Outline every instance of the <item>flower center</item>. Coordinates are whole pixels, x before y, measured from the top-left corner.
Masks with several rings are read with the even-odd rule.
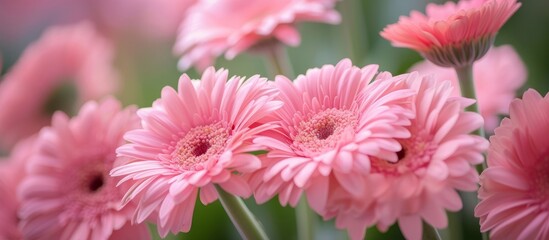
[[[62,212],[58,216],[58,220],[63,224],[68,224],[73,221],[89,221],[94,222],[106,213],[113,211],[121,206],[121,202],[124,192],[115,186],[117,182],[108,176],[109,172],[112,167],[110,162],[102,162],[110,156],[102,156],[94,156],[86,163],[80,165],[76,165],[70,171],[66,171],[66,177],[64,180],[62,188],[63,208]],[[91,157],[89,155],[84,155],[79,158]]]
[[[53,90],[43,106],[44,113],[48,115],[52,115],[56,111],[61,111],[65,112],[68,116],[73,116],[76,114],[77,90],[73,80],[63,80],[62,83]]]
[[[193,155],[197,157],[202,155],[206,153],[211,146],[209,143],[210,142],[203,141],[201,142],[200,142],[194,147],[193,152],[192,150]]]
[[[78,193],[79,192],[84,194],[83,196],[89,197],[89,194],[95,195],[102,190],[103,187],[107,185],[107,180],[105,177],[105,167],[101,164],[93,165],[95,164],[91,164],[82,166],[82,171],[75,174],[72,178],[77,178],[81,180],[74,183],[76,183],[75,187],[79,189]]]
[[[208,125],[195,127],[188,131],[183,138],[179,141],[171,155],[173,161],[185,170],[198,170],[203,169],[203,165],[207,160],[220,154],[224,149],[229,136],[229,129],[225,127],[220,123],[217,123]]]
[[[91,175],[91,180],[89,181],[88,188],[89,192],[95,192],[99,190],[104,184],[104,178],[102,173],[97,173],[92,176]]]
[[[316,131],[316,135],[318,139],[322,140],[326,139],[334,133],[334,129],[335,127],[333,123],[334,122],[328,122],[323,125],[319,126],[318,130],[317,128]]]
[[[332,109],[328,109],[314,115],[307,120],[301,122],[297,129],[297,133],[294,138],[293,147],[300,150],[315,152],[322,152],[328,149],[334,148],[340,141],[345,132],[350,132],[354,133],[354,129],[358,123],[358,119],[355,113],[348,110]]]
[[[427,134],[423,134],[422,131],[418,132],[411,131],[413,136],[411,138],[399,140],[401,144],[402,148],[397,154],[398,160],[397,162],[391,162],[384,159],[372,158],[371,164],[372,168],[372,172],[382,173],[390,175],[400,175],[407,172],[413,172],[418,169],[425,168],[430,164],[431,158],[436,149],[436,145],[430,139]]]

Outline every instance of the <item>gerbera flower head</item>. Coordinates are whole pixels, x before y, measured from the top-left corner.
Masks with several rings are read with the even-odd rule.
[[[483,119],[479,114],[463,110],[472,104],[473,100],[451,96],[452,88],[449,81],[439,81],[430,76],[421,76],[415,73],[400,75],[395,78],[404,79],[409,88],[417,91],[412,104],[416,116],[407,127],[411,136],[395,138],[402,146],[395,151],[399,159],[395,161],[380,157],[371,157],[371,173],[356,181],[362,181],[362,194],[358,196],[345,194],[339,189],[337,194],[330,195],[324,217],[327,218],[336,217],[336,227],[347,228],[352,239],[363,239],[367,227],[375,225],[384,232],[397,221],[402,232],[407,239],[420,239],[422,235],[422,220],[437,228],[444,228],[447,224],[446,210],[457,211],[463,206],[456,190],[475,191],[478,175],[473,165],[483,162],[483,151],[489,146],[485,138],[469,134],[483,125]],[[344,203],[348,207],[340,207]]]
[[[393,46],[415,49],[431,62],[444,67],[459,67],[470,65],[485,54],[493,43],[495,36],[504,23],[517,11],[521,4],[514,0],[461,0],[457,3],[449,1],[442,5],[431,3],[427,5],[425,14],[413,10],[409,17],[401,16],[398,23],[389,25],[381,32],[381,36],[390,41]]]
[[[133,211],[133,205],[122,206],[121,200],[124,195],[122,188],[117,188],[115,179],[108,176],[117,159],[115,149],[124,143],[123,132],[139,127],[139,120],[133,107],[122,109],[120,103],[114,99],[109,98],[100,103],[88,102],[83,105],[77,116],[71,119],[63,112],[56,112],[53,117],[52,126],[43,128],[36,141],[36,148],[27,165],[27,175],[19,187],[18,194],[21,201],[21,208],[19,212],[21,230],[25,239],[107,239],[116,235],[123,239],[149,239],[147,225],[131,226],[130,221]]]
[[[23,239],[23,236],[18,226],[19,222],[18,212],[20,207],[20,202],[17,198],[17,188],[26,175],[25,167],[28,160],[34,152],[35,147],[35,137],[29,137],[28,139],[22,140],[14,147],[9,157],[5,159],[0,159],[0,197],[0,223],[0,239]]]
[[[549,94],[544,97],[534,90],[530,89],[524,93],[522,100],[516,99],[510,104],[510,117],[503,120],[501,126],[495,129],[495,134],[490,139],[490,146],[487,158],[488,167],[481,175],[479,194],[480,201],[475,210],[475,216],[480,218],[481,232],[490,231],[490,237],[494,239],[549,239],[549,160],[548,156],[549,148],[546,139],[549,132]]]
[[[155,219],[161,236],[166,236],[170,230],[174,233],[190,230],[193,212],[199,188],[201,203],[207,204],[217,199],[215,185],[232,194],[242,197],[250,197],[251,190],[245,178],[247,173],[253,172],[260,167],[261,163],[258,157],[248,152],[262,150],[261,146],[252,142],[256,135],[264,131],[273,128],[273,124],[262,121],[283,103],[274,100],[278,91],[265,79],[256,75],[248,79],[235,76],[228,80],[228,71],[207,68],[200,81],[193,81],[185,74],[180,79],[177,91],[170,87],[165,87],[159,100],[155,101],[152,107],[139,110],[143,128],[126,133],[125,137],[130,143],[120,147],[117,151],[119,155],[133,158],[131,162],[113,169],[111,176],[124,176],[121,182],[129,182],[134,186],[126,193],[125,200],[140,199],[134,218],[139,224],[150,216]]]
[[[499,124],[500,120],[500,115],[508,115],[509,111],[509,105],[514,98],[517,90],[526,82],[527,76],[527,70],[525,65],[516,51],[509,45],[498,46],[491,48],[485,56],[476,62],[473,66],[473,76],[475,83],[475,87],[480,111],[485,120],[485,129],[491,133]],[[451,68],[446,68],[438,66],[428,61],[423,61],[411,67],[410,71],[417,71],[423,74],[437,74],[436,79],[443,81],[450,80],[454,88],[453,96],[461,96],[459,82],[455,70]]]
[[[335,66],[330,65],[308,70],[305,75],[301,75],[293,82],[280,75],[274,83],[281,91],[280,98],[285,105],[272,116],[280,124],[279,128],[266,132],[253,141],[268,147],[269,152],[263,159],[263,168],[252,176],[251,181],[255,190],[254,196],[259,203],[264,202],[277,194],[282,205],[288,204],[295,206],[304,191],[310,206],[319,213],[323,213],[327,199],[332,194],[331,189],[338,185],[349,194],[359,195],[364,186],[356,179],[370,171],[370,156],[383,156],[396,161],[400,145],[396,138],[410,137],[405,127],[413,115],[409,108],[413,91],[408,89],[402,81],[378,81],[371,83],[378,70],[378,65],[369,65],[362,68],[354,67],[349,59],[344,59]]]
[[[117,82],[117,75],[111,64],[113,59],[112,47],[107,40],[98,35],[91,24],[86,22],[73,25],[49,28],[41,38],[26,49],[18,61],[8,72],[0,84],[0,138],[0,148],[8,148],[14,145],[17,141],[35,133],[44,126],[49,125],[52,114],[57,110],[75,113],[79,106],[87,100],[96,99],[114,92]]]
[[[341,16],[334,10],[335,0],[279,0],[275,1],[265,0],[250,1],[246,0],[214,0],[212,1],[201,1],[189,10],[187,15],[180,28],[179,36],[174,48],[175,53],[182,55],[179,61],[179,69],[184,70],[194,65],[201,70],[213,64],[215,58],[225,53],[226,59],[231,59],[247,49],[262,42],[268,42],[273,39],[294,47],[300,43],[300,35],[295,26],[296,23],[306,21],[310,22],[339,23]]]

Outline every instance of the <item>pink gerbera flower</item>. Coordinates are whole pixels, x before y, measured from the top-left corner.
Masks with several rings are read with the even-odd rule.
[[[491,48],[486,55],[474,64],[473,68],[473,72],[475,83],[475,87],[479,104],[480,111],[485,120],[485,126],[486,130],[492,132],[499,124],[500,120],[499,115],[507,115],[509,111],[509,105],[515,96],[516,91],[526,82],[527,74],[526,67],[517,53],[509,44],[503,46]],[[424,61],[413,66],[410,71],[418,71],[422,74],[437,74],[437,79],[444,80],[451,80],[454,89],[453,96],[461,96],[459,82],[456,73],[453,69],[440,67],[428,61]]]
[[[214,68],[208,68],[203,75],[201,81],[191,81],[187,75],[183,75],[179,81],[178,92],[169,86],[164,88],[160,99],[154,102],[152,108],[141,109],[138,113],[142,120],[143,128],[131,131],[124,136],[132,143],[120,147],[117,151],[119,155],[133,158],[132,162],[113,169],[111,176],[125,176],[121,182],[129,182],[134,185],[126,194],[124,200],[139,199],[139,204],[134,219],[139,223],[150,217],[155,219],[161,236],[166,236],[170,230],[175,233],[182,231],[189,232],[195,203],[200,188],[200,201],[205,205],[217,199],[216,185],[229,193],[242,197],[250,197],[251,191],[244,174],[255,171],[261,164],[259,158],[249,152],[263,149],[258,145],[251,142],[258,134],[272,128],[272,124],[259,122],[274,110],[280,107],[281,103],[273,100],[278,92],[266,80],[256,75],[248,79],[233,77],[227,81],[228,73],[225,69],[215,72]]]
[[[213,64],[215,58],[224,53],[226,58],[231,59],[245,50],[266,40],[274,39],[291,46],[299,45],[300,37],[294,23],[306,21],[330,23],[334,24],[340,22],[340,15],[334,10],[335,0],[257,0],[253,1],[243,0],[217,0],[215,1],[201,1],[189,10],[188,15],[182,23],[178,39],[174,49],[176,53],[182,55],[179,64],[179,68],[184,70],[194,65],[199,69],[203,69]]]
[[[385,231],[397,221],[402,232],[407,239],[420,239],[422,235],[422,220],[437,228],[443,228],[447,226],[446,210],[457,211],[463,206],[456,190],[474,191],[477,187],[478,175],[473,165],[483,162],[483,151],[489,146],[485,138],[469,134],[483,125],[482,117],[476,113],[465,111],[465,107],[469,106],[474,101],[460,97],[451,97],[452,89],[449,81],[439,81],[431,77],[421,77],[416,73],[396,77],[406,80],[407,85],[418,92],[412,105],[416,115],[408,128],[412,136],[397,139],[402,148],[394,152],[399,156],[397,161],[386,158],[371,158],[371,174],[356,180],[361,182],[362,194],[357,196],[341,194],[341,190],[330,196],[324,218],[336,217],[336,227],[347,228],[353,239],[363,239],[366,227],[376,224],[380,230]],[[346,204],[346,209],[340,206]]]
[[[549,239],[549,145],[546,138],[549,134],[549,95],[543,97],[534,90],[530,89],[524,93],[522,100],[514,100],[510,107],[510,117],[503,120],[501,126],[495,130],[495,135],[490,138],[491,143],[487,159],[488,168],[481,175],[481,187],[479,191],[479,203],[475,210],[475,216],[480,217],[481,231],[489,231],[492,239]]]
[[[16,196],[17,188],[26,175],[25,169],[27,161],[34,152],[35,141],[35,137],[29,137],[31,138],[20,141],[14,148],[10,156],[6,159],[0,159],[0,223],[0,239],[15,240],[24,238],[18,226],[19,222],[19,219],[17,215],[20,207],[20,203]]]
[[[27,166],[27,175],[19,187],[19,196],[21,200],[21,208],[19,212],[21,230],[25,239],[106,239],[117,236],[121,239],[149,239],[147,225],[131,226],[129,221],[133,212],[133,205],[122,206],[121,201],[125,191],[116,187],[116,180],[108,176],[117,158],[114,150],[124,143],[123,133],[140,125],[134,108],[121,109],[121,104],[110,98],[101,103],[89,102],[84,104],[78,115],[72,119],[62,112],[56,112],[53,117],[52,126],[42,129],[36,141],[36,151],[31,157]]]
[[[416,11],[411,12],[410,17],[402,16],[396,24],[389,25],[381,32],[381,36],[390,41],[394,46],[410,48],[417,51],[430,61],[440,66],[449,67],[459,67],[472,64],[476,60],[482,57],[489,49],[494,39],[496,34],[503,25],[521,5],[515,0],[462,0],[456,3],[449,1],[442,5],[431,3],[426,6],[426,15]]]
[[[74,113],[80,104],[87,100],[95,99],[113,92],[116,86],[116,75],[111,65],[113,58],[111,45],[103,38],[97,35],[93,27],[88,23],[83,23],[64,27],[54,27],[45,32],[39,40],[27,48],[16,64],[5,76],[0,85],[0,135],[0,148],[8,148],[21,139],[37,132],[40,128],[49,124],[53,111],[60,110]]]
[[[272,116],[279,123],[281,127],[264,133],[253,141],[268,147],[269,152],[263,160],[263,168],[252,176],[251,181],[255,189],[254,195],[257,201],[263,203],[277,194],[282,205],[296,205],[302,193],[305,192],[310,206],[319,213],[323,212],[328,197],[334,193],[330,190],[339,185],[347,194],[358,195],[364,188],[362,182],[355,180],[370,171],[370,156],[383,156],[396,161],[400,145],[395,138],[409,137],[409,133],[404,126],[410,123],[409,118],[413,117],[409,105],[412,91],[407,89],[403,81],[379,81],[370,83],[377,73],[378,65],[369,65],[360,69],[353,66],[350,60],[346,59],[339,62],[336,66],[326,65],[319,69],[309,69],[305,75],[301,75],[293,82],[280,75],[275,83],[281,92],[280,99],[286,104]]]

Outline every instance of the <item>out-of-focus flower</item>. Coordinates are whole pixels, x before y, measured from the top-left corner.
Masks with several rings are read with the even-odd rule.
[[[0,134],[0,148],[9,148],[19,140],[35,133],[42,127],[48,125],[54,111],[59,110],[73,113],[84,101],[98,98],[113,92],[117,85],[117,75],[113,68],[112,63],[113,58],[111,45],[103,38],[98,35],[89,23],[81,23],[74,25],[51,28],[36,42],[27,48],[19,60],[5,76],[0,85]]]
[[[304,191],[310,206],[319,213],[323,213],[327,199],[333,194],[332,189],[340,186],[348,195],[360,195],[365,188],[363,182],[357,181],[361,176],[370,172],[370,158],[374,156],[385,157],[394,161],[398,160],[397,153],[401,148],[396,138],[405,138],[410,136],[405,127],[413,116],[410,106],[412,92],[403,81],[376,81],[371,83],[378,70],[378,65],[369,65],[362,68],[354,67],[349,59],[344,59],[335,66],[330,65],[308,70],[306,75],[301,75],[293,82],[282,76],[277,77],[275,84],[281,90],[280,99],[284,102],[284,106],[273,114],[274,121],[279,122],[280,127],[271,131],[267,131],[253,141],[267,147],[269,152],[263,159],[263,168],[252,175],[251,180],[256,200],[261,203],[266,201],[277,194],[282,205],[288,204],[295,206]]]
[[[426,6],[426,15],[416,11],[412,11],[409,17],[401,16],[398,23],[389,25],[381,32],[381,36],[390,41],[393,46],[409,48],[416,50],[433,63],[445,67],[459,67],[470,65],[485,54],[492,44],[496,34],[503,25],[521,5],[515,0],[462,0],[456,3],[449,1],[443,5],[431,3]]]
[[[474,191],[477,187],[478,175],[473,165],[483,163],[483,154],[489,143],[483,138],[470,133],[482,126],[483,120],[479,114],[463,110],[474,101],[460,97],[451,97],[452,89],[449,81],[439,81],[429,76],[422,77],[415,73],[395,77],[405,79],[408,86],[418,92],[412,105],[416,115],[408,129],[412,136],[395,139],[400,142],[402,149],[397,150],[398,160],[382,158],[371,158],[371,173],[356,181],[362,181],[360,196],[344,195],[341,190],[330,196],[324,218],[336,217],[336,227],[347,228],[352,239],[363,239],[367,227],[375,225],[383,232],[397,221],[404,236],[408,239],[422,239],[422,220],[437,228],[443,228],[447,226],[446,210],[457,211],[462,208],[462,202],[456,190]]]
[[[42,129],[36,141],[36,151],[31,157],[27,165],[27,175],[19,187],[18,194],[21,201],[21,208],[19,212],[21,230],[25,239],[107,239],[113,236],[118,236],[122,239],[149,239],[147,225],[131,226],[130,221],[135,206],[131,204],[123,206],[121,201],[125,191],[120,187],[116,188],[116,180],[108,175],[117,159],[115,149],[124,143],[123,134],[128,130],[138,128],[139,120],[133,107],[122,109],[120,103],[110,98],[100,103],[87,102],[73,119],[61,112],[56,112],[53,117],[52,126]]]
[[[45,26],[59,24],[65,24],[83,20],[88,14],[88,5],[84,4],[82,0],[50,0],[46,1],[20,0],[15,1],[11,0],[0,0],[0,24],[0,43],[5,44],[8,46],[19,45],[21,41],[25,41],[35,36],[35,34],[40,32]]]
[[[549,95],[543,97],[534,90],[530,89],[524,93],[522,100],[514,100],[510,107],[510,117],[503,120],[501,126],[495,129],[495,135],[490,138],[491,145],[488,152],[487,161],[488,167],[481,175],[479,195],[480,202],[475,209],[475,216],[480,217],[481,231],[490,231],[490,237],[494,239],[549,239],[549,163],[547,137],[549,133]]]
[[[20,205],[16,195],[17,192],[17,188],[26,175],[25,168],[29,158],[34,153],[35,137],[30,137],[29,139],[21,140],[14,148],[10,156],[5,159],[0,159],[0,223],[0,239],[23,239],[23,236],[18,226],[19,223],[18,212]]]
[[[235,76],[228,80],[228,71],[208,68],[203,75],[201,81],[192,80],[185,74],[180,79],[177,93],[172,87],[164,87],[161,98],[154,102],[152,107],[139,110],[143,128],[128,132],[125,137],[130,143],[117,149],[119,155],[129,157],[132,161],[116,168],[111,172],[111,176],[125,176],[121,182],[129,182],[134,186],[126,193],[125,202],[136,198],[139,203],[134,220],[139,223],[151,216],[156,222],[161,236],[166,236],[169,231],[176,233],[181,231],[189,232],[196,200],[200,188],[200,199],[203,204],[208,204],[217,199],[216,185],[229,193],[242,197],[249,197],[252,193],[245,175],[258,169],[261,163],[258,157],[248,152],[261,150],[261,146],[251,142],[260,132],[273,128],[273,124],[259,121],[281,106],[281,102],[274,100],[278,92],[267,80],[256,75],[248,79]]]
[[[167,39],[175,38],[178,27],[181,23],[186,15],[187,11],[197,0],[99,0],[88,0],[93,20],[104,31],[112,35],[122,35],[132,33],[138,37],[156,40]]]
[[[198,0],[73,0],[51,0],[45,1],[23,0],[0,0],[0,23],[0,42],[6,46],[14,46],[33,38],[44,29],[49,26],[75,23],[86,20],[92,21],[99,32],[113,38],[125,38],[125,41],[141,39],[164,40],[168,39],[174,42],[178,27],[185,16],[188,8]]]
[[[257,0],[253,1],[243,0],[209,0],[201,1],[191,8],[182,24],[174,50],[177,54],[182,55],[178,65],[181,70],[185,70],[192,66],[196,67],[201,70],[213,64],[214,60],[225,52],[226,59],[232,59],[240,53],[253,46],[272,41],[273,39],[294,47],[300,43],[300,35],[295,26],[296,23],[307,21],[312,22],[339,23],[341,16],[334,10],[335,0]]]
[[[527,72],[526,67],[517,53],[510,45],[506,45],[498,47],[494,47],[482,58],[473,65],[473,73],[476,92],[480,111],[485,120],[485,129],[491,133],[500,123],[499,115],[507,115],[509,111],[509,105],[515,96],[517,90],[526,82],[527,76]],[[440,67],[428,61],[424,61],[413,66],[409,71],[417,71],[423,74],[435,74],[440,81],[451,80],[454,89],[453,96],[461,96],[460,87],[458,78],[454,69]]]

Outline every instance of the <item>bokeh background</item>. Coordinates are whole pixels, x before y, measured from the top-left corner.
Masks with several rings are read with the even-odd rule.
[[[135,104],[141,107],[147,107],[160,96],[160,89],[166,85],[175,86],[181,73],[176,66],[177,58],[171,53],[178,23],[165,23],[160,20],[167,17],[166,6],[181,0],[0,0],[0,44],[1,74],[5,74],[16,61],[26,46],[38,39],[44,30],[53,25],[73,23],[86,19],[93,21],[114,44],[116,49],[115,67],[120,73],[122,85],[117,97],[126,105]],[[388,24],[395,23],[400,15],[408,15],[411,10],[424,11],[426,3],[445,1],[409,0],[342,0],[336,5],[342,17],[342,23],[338,25],[304,23],[299,25],[302,41],[299,47],[285,49],[295,75],[305,73],[308,68],[319,67],[325,64],[334,64],[343,58],[350,58],[356,66],[378,63],[382,70],[390,71],[394,74],[404,73],[415,62],[423,59],[413,50],[395,48],[379,36],[379,32]],[[544,95],[549,89],[549,4],[547,0],[522,1],[522,6],[500,31],[494,45],[511,44],[523,59],[528,69],[528,81],[517,94],[521,95],[524,90],[532,87]],[[175,235],[169,235],[167,239],[241,239],[218,201],[205,207],[198,203],[195,211],[191,233]],[[269,236],[273,239],[296,239],[294,210],[289,207],[281,207],[276,199],[259,206],[255,204],[253,199],[247,199],[247,204],[264,225]],[[462,212],[450,214],[451,222],[460,222],[463,228],[451,231],[446,229],[441,232],[444,239],[480,239],[476,218],[471,217],[476,200],[474,194],[463,194],[465,208]],[[229,69],[231,75],[251,76],[257,74],[273,79],[261,55],[243,54],[230,61],[218,59],[215,66]],[[346,232],[334,229],[333,222],[325,222],[317,218],[316,239],[347,239]],[[368,229],[367,239],[403,239],[397,227],[393,227],[386,233],[380,233],[375,229]],[[180,3],[178,8],[170,9],[169,16],[182,12],[186,6]],[[196,79],[200,75],[192,69],[185,73]],[[155,228],[151,226],[151,233],[156,235]]]

